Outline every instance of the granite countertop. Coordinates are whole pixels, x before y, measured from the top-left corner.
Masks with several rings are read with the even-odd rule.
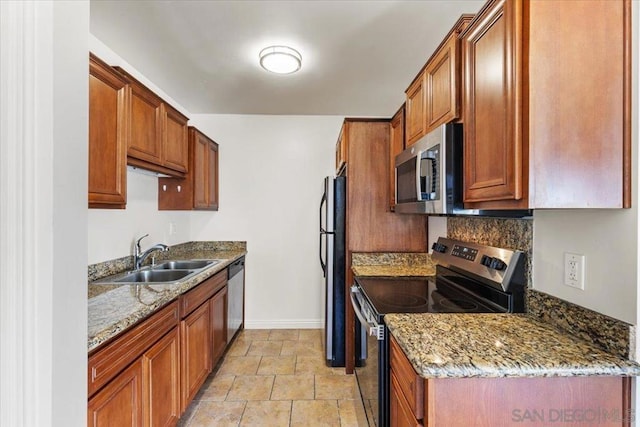
[[[550,325],[525,314],[389,314],[384,317],[386,324],[419,375],[425,378],[488,377],[528,377],[605,375],[640,376],[640,364],[606,352],[598,347],[562,332]]]
[[[365,277],[416,277],[431,276],[435,275],[435,266],[431,260],[430,255],[426,253],[354,253],[352,256],[352,270],[356,276]]]
[[[177,284],[134,284],[110,285],[88,284],[88,351],[90,352],[104,343],[153,313],[185,292],[194,287],[209,277],[225,269],[230,264],[247,253],[246,248],[240,247],[220,247],[195,244],[169,251],[163,258],[175,260],[198,259],[219,259],[219,263],[200,272],[183,283]],[[95,268],[90,270],[90,280],[94,280],[123,271],[122,265],[126,264],[122,258],[111,263],[107,263],[99,269],[101,274],[95,273]]]

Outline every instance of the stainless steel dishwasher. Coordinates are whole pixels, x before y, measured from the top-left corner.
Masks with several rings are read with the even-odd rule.
[[[243,326],[244,318],[244,274],[245,256],[228,265],[228,319],[227,324],[228,328],[227,335],[227,343],[231,341],[238,330]]]

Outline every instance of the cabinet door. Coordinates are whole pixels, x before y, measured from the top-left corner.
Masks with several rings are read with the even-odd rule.
[[[119,208],[124,209],[126,204],[126,159],[127,145],[130,137],[129,118],[131,102],[130,90],[125,79],[118,73],[106,64],[94,56],[90,54],[89,96],[89,160],[88,167],[89,207],[110,208]]]
[[[406,91],[406,143],[407,147],[411,145],[421,138],[425,134],[426,128],[425,124],[426,110],[426,101],[425,96],[426,82],[424,73],[421,73]]]
[[[179,327],[175,328],[142,355],[143,371],[143,387],[144,427],[152,427],[170,426],[176,424],[181,414],[180,399],[180,362],[179,339]]]
[[[143,422],[142,399],[142,364],[140,359],[131,365],[108,384],[88,402],[88,427],[141,427]]]
[[[132,128],[131,139],[128,149],[128,156],[159,165],[162,163],[161,155],[162,149],[162,103],[161,99],[148,89],[137,82],[130,83],[132,91],[132,100],[131,123]]]
[[[212,210],[218,210],[219,203],[218,198],[218,175],[219,171],[218,166],[219,166],[218,157],[218,144],[214,142],[210,142],[208,146],[209,153],[208,158],[208,208]]]
[[[209,142],[206,137],[198,132],[195,132],[192,143],[193,153],[193,171],[194,204],[193,208],[200,209],[204,209],[208,208],[208,193],[209,181],[208,177],[209,171]]]
[[[211,306],[212,330],[212,365],[215,366],[215,365],[224,352],[226,346],[227,336],[227,321],[228,287],[226,286],[213,296],[210,302]]]
[[[181,351],[182,361],[182,410],[185,410],[188,405],[206,379],[212,368],[211,359],[211,312],[209,302],[206,302],[194,311],[181,322],[181,341],[182,347]]]
[[[393,371],[391,371],[390,404],[390,427],[418,427],[422,425],[415,417],[410,408],[398,385],[398,383]]]
[[[455,33],[449,39],[431,59],[425,70],[427,87],[426,126],[426,133],[438,126],[451,121],[459,116],[458,105],[459,107],[457,87],[459,83],[459,56],[457,51],[459,46]]]
[[[390,141],[389,174],[389,198],[390,210],[394,211],[396,202],[395,197],[395,188],[396,184],[395,177],[395,157],[403,151],[404,147],[405,110],[403,106],[393,117],[390,124]]]
[[[164,122],[163,143],[163,166],[182,172],[186,172],[188,163],[188,146],[187,125],[188,119],[172,107],[163,103]]]
[[[464,161],[465,165],[464,202],[494,201],[498,200],[511,201],[523,199],[523,169],[522,106],[522,72],[520,64],[522,59],[521,36],[522,19],[517,18],[522,16],[522,2],[499,0],[484,10],[465,33],[463,42],[465,83],[464,88],[465,116],[464,139]]]

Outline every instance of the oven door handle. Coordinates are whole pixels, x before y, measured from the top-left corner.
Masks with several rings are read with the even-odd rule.
[[[380,341],[384,340],[384,325],[379,325],[376,321],[368,321],[360,309],[360,307],[356,299],[356,294],[361,292],[357,286],[352,286],[350,290],[350,297],[352,306],[357,317],[362,325],[368,329],[368,333],[370,336],[374,336]]]

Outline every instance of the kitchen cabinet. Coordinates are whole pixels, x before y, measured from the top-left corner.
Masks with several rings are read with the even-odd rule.
[[[461,109],[461,88],[461,78],[460,43],[458,36],[466,27],[472,19],[472,15],[462,15],[427,62],[406,91],[406,147],[410,146],[431,130],[440,125],[459,118]]]
[[[89,68],[89,119],[88,202],[90,208],[115,208],[124,209],[126,205],[126,153],[130,138],[130,114],[131,102],[130,91],[126,79],[115,70],[94,55],[90,53]]]
[[[212,297],[210,301],[211,307],[211,332],[212,336],[211,340],[212,346],[212,366],[215,367],[215,366],[222,356],[226,348],[227,340],[227,326],[228,318],[227,320],[228,291],[228,287],[224,287]]]
[[[139,359],[137,362],[132,364],[99,392],[89,400],[88,407],[88,420],[87,425],[91,427],[114,426],[125,427],[129,426],[134,427],[142,426],[143,413],[142,408],[142,364]]]
[[[426,84],[425,75],[422,71],[412,83],[406,91],[406,146],[408,147],[420,139],[426,132],[425,120],[426,114]]]
[[[336,177],[342,174],[347,165],[348,155],[348,136],[345,130],[345,126],[343,123],[336,145]]]
[[[194,127],[188,127],[189,158],[188,171],[184,178],[158,178],[158,210],[218,210],[218,169],[219,165],[218,144]]]
[[[404,104],[396,113],[391,120],[390,125],[390,145],[389,168],[389,202],[390,210],[394,211],[396,202],[395,197],[396,174],[395,176],[395,157],[404,150],[405,116],[405,107]]]
[[[342,128],[342,138],[348,142],[346,156],[348,163],[345,170],[347,180],[346,193],[345,286],[345,295],[349,295],[349,288],[353,281],[353,273],[351,269],[351,253],[356,252],[426,252],[427,217],[423,215],[398,215],[389,210],[390,193],[389,176],[390,154],[390,121],[386,119],[372,119],[346,118]],[[355,315],[351,304],[345,304],[346,315],[345,352],[347,373],[352,373],[355,363],[354,342]]]
[[[170,425],[179,418],[180,410],[178,397],[180,388],[178,342],[179,305],[177,301],[169,304],[147,319],[136,325],[109,343],[90,354],[88,364],[88,426],[112,425],[125,426],[141,426]]]
[[[390,348],[391,379],[390,396],[391,426],[465,427],[471,424],[477,427],[489,427],[524,423],[535,426],[547,426],[556,422],[578,422],[586,420],[609,426],[627,426],[632,416],[631,407],[631,378],[616,376],[531,377],[469,378],[460,377],[423,379],[419,377],[397,343],[392,336]]]
[[[589,208],[630,208],[631,62],[631,1],[584,1],[562,2],[491,0],[481,10],[462,34],[463,52],[465,140],[464,163],[464,199],[466,208],[477,209]]]
[[[222,315],[222,323],[226,325],[226,310],[219,311],[221,300],[226,309],[227,277],[227,271],[223,270],[200,284],[183,295],[181,299],[181,321],[182,391],[182,412],[186,409],[212,370],[214,355],[214,340],[220,339],[214,332],[214,326],[218,325]],[[218,343],[216,358],[220,356],[224,350],[220,348]],[[222,334],[226,344],[226,333]]]
[[[172,176],[183,177],[187,171],[188,157],[187,118],[170,105],[162,100],[159,96],[121,68],[115,67],[127,80],[131,89],[131,137],[127,152],[127,161],[129,165]]]
[[[424,382],[420,376],[416,373],[411,364],[393,337],[391,337],[389,349],[390,371],[390,423],[391,427],[410,426],[419,426],[423,425],[418,421],[422,419],[424,415],[423,397],[424,395]]]
[[[142,357],[143,381],[143,407],[147,409],[143,411],[143,425],[152,427],[161,426],[170,426],[176,424],[181,414],[180,387],[180,344],[179,327],[176,327],[166,335],[146,352]]]

